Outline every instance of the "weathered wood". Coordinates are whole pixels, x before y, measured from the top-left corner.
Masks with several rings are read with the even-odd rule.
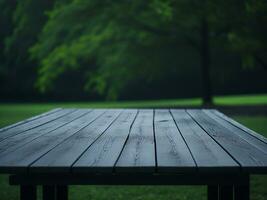
[[[121,152],[126,141],[132,125],[134,121],[137,114],[137,110],[133,109],[129,110],[124,110],[117,120],[106,130],[104,134],[100,137],[90,146],[73,166],[73,172],[112,172],[114,166]]]
[[[36,175],[40,173],[67,174],[77,174],[105,172],[114,174],[132,174],[137,175],[141,173],[146,174],[175,174],[179,173],[188,174],[210,174],[261,173],[267,173],[267,155],[265,142],[236,124],[220,115],[213,110],[161,110],[145,109],[141,110],[131,109],[124,110],[116,109],[60,109],[40,116],[0,131],[0,135],[8,133],[9,137],[3,139],[0,143],[0,173],[27,173]]]
[[[267,155],[254,146],[249,143],[245,140],[220,124],[210,117],[207,114],[200,110],[188,110],[188,112],[203,129],[219,144],[239,163],[244,171],[256,172],[261,173],[267,173]]]
[[[155,158],[155,152],[153,126],[153,110],[139,110],[138,115],[131,129],[126,145],[125,145],[116,165],[115,170],[117,172],[125,172],[129,173],[133,172],[155,172],[156,167]]]
[[[211,172],[212,170],[218,172],[219,170],[224,171],[235,171],[239,170],[239,166],[221,147],[188,115],[185,110],[171,110],[171,112],[178,128],[188,145],[197,164],[198,169],[201,171],[206,171]]]
[[[48,153],[31,165],[28,171],[41,172],[69,172],[72,165],[86,149],[90,147],[94,141],[104,133],[105,131],[112,123],[118,116],[122,110],[109,110],[103,114],[92,123],[90,125],[79,131],[77,133],[66,140],[53,149]]]
[[[263,136],[248,128],[244,126],[236,121],[232,119],[220,112],[216,110],[208,110],[218,116],[227,121],[233,125],[244,131],[249,134],[250,134],[256,138],[257,138],[263,142],[267,144],[267,138],[266,138]]]
[[[256,148],[260,150],[266,154],[267,154],[267,144],[250,134],[249,134],[241,129],[240,129],[235,126],[234,126],[230,123],[219,117],[208,110],[204,110],[205,113],[221,125],[232,132],[233,133],[237,135],[241,138],[243,139],[252,145]]]
[[[75,111],[72,109],[64,109],[66,110],[61,110],[57,112],[51,113],[53,114],[46,115],[37,119],[28,121],[29,122],[23,123],[21,124],[8,129],[6,131],[2,131],[0,134],[0,141],[18,134],[23,133],[23,132],[34,128],[42,125],[49,122],[54,120],[65,115],[70,112]]]
[[[85,113],[82,113],[79,110],[72,112],[65,115],[57,119],[43,125],[24,132],[20,134],[8,138],[0,142],[0,157],[4,155],[5,154],[10,153],[19,148],[27,144],[33,140],[39,137],[55,130],[65,125],[82,116]]]
[[[45,135],[38,138],[27,145],[20,148],[15,151],[0,158],[0,171],[4,171],[8,170],[9,172],[16,171],[20,171],[25,172],[29,166],[35,161],[48,152],[60,143],[74,134],[87,126],[97,118],[101,114],[105,111],[101,110],[95,110],[91,112],[87,110],[80,110],[80,112],[85,114],[83,116],[60,128]]]
[[[157,167],[157,172],[184,172],[196,170],[196,165],[184,140],[179,132],[171,115],[168,110],[156,110],[155,113],[155,121],[154,119],[156,145]]]
[[[18,122],[4,127],[0,129],[0,132],[5,131],[11,128],[13,128],[19,125],[29,122],[34,120],[48,115],[56,112],[60,110],[62,110],[62,108],[58,108],[51,110],[47,112],[43,113],[39,115],[34,116],[24,120]]]
[[[80,185],[119,185],[208,185],[208,199],[225,200],[233,199],[238,200],[249,200],[249,175],[255,173],[267,173],[267,145],[264,138],[220,113],[213,110],[160,110],[146,109],[142,110],[130,109],[123,110],[117,109],[79,109],[75,111],[71,109],[62,109],[31,118],[2,129],[0,129],[0,136],[0,172],[14,174],[10,178],[10,184],[21,185],[21,199],[36,200],[36,187],[30,185],[44,185],[44,199],[58,199],[67,200],[68,195],[67,184]]]

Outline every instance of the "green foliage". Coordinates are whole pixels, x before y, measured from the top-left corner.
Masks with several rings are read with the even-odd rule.
[[[13,16],[13,21],[14,25],[13,32],[10,36],[6,38],[6,53],[8,56],[9,60],[13,60],[14,64],[16,64],[27,61],[29,56],[27,50],[36,41],[38,34],[41,30],[46,18],[44,14],[45,10],[51,7],[52,1],[38,0],[39,1],[29,0],[22,1],[18,1]],[[15,61],[14,59],[15,56]]]
[[[136,27],[129,22],[135,20],[135,11],[141,6],[149,6],[147,5],[142,5],[142,2],[131,4],[125,2],[95,1],[73,1],[68,4],[61,5],[54,8],[49,14],[49,20],[44,28],[40,41],[31,50],[33,57],[41,60],[41,66],[39,72],[40,77],[37,84],[42,91],[51,88],[55,79],[67,70],[84,70],[87,81],[85,88],[89,90],[93,89],[102,94],[106,93],[109,99],[115,99],[120,90],[134,77],[139,76],[146,76],[153,77],[158,71],[156,70],[162,62],[164,55],[158,56],[159,53],[164,53],[159,49],[165,46],[167,42],[171,45],[172,41],[168,41],[162,37]],[[151,18],[150,13],[141,10],[139,18]],[[171,46],[167,46],[166,57],[169,50]],[[147,58],[151,58],[148,63]],[[151,69],[153,64],[153,70]]]
[[[267,26],[266,28],[267,20],[267,1],[263,0],[249,0],[244,2],[244,7],[242,15],[240,15],[240,19],[235,22],[233,27],[231,31],[229,31],[228,36],[230,44],[231,49],[240,54],[242,58],[243,66],[247,68],[255,67],[257,60],[261,64],[266,68],[266,57],[267,53],[266,49],[267,39],[266,34],[267,36]]]
[[[144,1],[104,0],[100,1],[96,0],[85,1],[81,0],[55,0],[51,1],[41,0],[36,1],[32,0],[16,1],[12,4],[6,0],[0,0],[0,7],[5,11],[0,14],[3,19],[0,24],[12,24],[5,30],[1,30],[0,53],[0,75],[5,73],[6,85],[16,85],[20,90],[23,85],[36,85],[39,90],[44,93],[57,89],[61,78],[70,72],[79,72],[83,76],[76,77],[83,84],[84,90],[90,93],[96,93],[109,99],[117,99],[128,86],[142,80],[144,85],[167,78],[173,74],[179,75],[179,70],[190,71],[187,66],[190,61],[196,72],[200,60],[192,61],[185,56],[184,50],[194,51],[201,58],[202,41],[201,36],[202,25],[205,21],[208,26],[208,36],[214,48],[230,50],[241,56],[244,68],[249,68],[265,64],[266,42],[267,4],[265,0],[218,0],[214,1],[208,0],[201,1],[189,0],[152,0]]]
[[[178,64],[178,48],[190,45],[197,49],[199,48],[199,38],[198,34],[202,19],[207,20],[210,26],[210,34],[213,39],[222,28],[224,35],[228,33],[228,38],[223,39],[229,41],[229,48],[241,53],[246,67],[254,64],[252,53],[260,48],[257,44],[262,41],[250,35],[246,36],[243,27],[247,18],[254,22],[253,13],[258,14],[258,9],[262,7],[259,0],[258,6],[251,6],[248,2],[238,1],[190,1],[156,0],[127,2],[129,1],[88,1],[76,0],[59,4],[49,13],[49,17],[38,42],[31,50],[32,56],[40,61],[39,78],[37,84],[41,91],[52,89],[56,79],[66,71],[71,70],[79,70],[84,71],[85,89],[95,91],[106,96],[110,99],[115,99],[126,86],[137,77],[142,77],[148,81],[159,78],[164,77],[164,73],[170,73]],[[247,11],[240,16],[235,11],[247,6]],[[225,6],[232,7],[225,11]],[[229,22],[229,17],[236,19]],[[250,40],[243,39],[249,36]],[[243,16],[248,16],[243,20]]]
[[[7,13],[6,20],[10,18],[8,25],[12,27],[8,34],[3,38],[2,42],[4,43],[2,56],[3,56],[4,63],[3,67],[5,71],[5,84],[8,90],[28,90],[30,84],[30,87],[33,87],[33,83],[35,79],[35,63],[30,61],[28,50],[37,40],[38,35],[42,28],[42,27],[46,20],[46,18],[44,14],[45,10],[50,8],[53,1],[39,0],[37,1],[33,0],[13,1],[2,0],[2,5]],[[10,8],[14,8],[11,11]],[[22,77],[24,78],[17,78]]]
[[[0,16],[0,58],[0,76],[2,80],[7,74],[7,68],[5,67],[6,63],[5,54],[4,56],[5,43],[4,38],[11,34],[13,26],[12,25],[12,13],[15,8],[16,5],[14,0],[0,0],[0,11],[1,9]]]
[[[101,94],[105,94],[110,99],[115,99],[119,93],[129,82],[137,77],[145,77],[149,80],[163,75],[161,73],[163,65],[167,72],[175,66],[177,43],[176,37],[169,37],[170,27],[174,20],[172,18],[172,10],[168,2],[154,1],[143,2],[143,1],[128,2],[122,1],[104,1],[100,2],[96,1],[90,1],[86,2],[77,0],[55,7],[49,14],[49,19],[44,28],[39,41],[31,50],[33,57],[40,61],[39,79],[37,84],[40,89],[44,91],[52,87],[56,78],[67,70],[75,69],[84,71],[86,82],[85,89],[89,90],[92,89]],[[170,61],[169,67],[164,66],[166,59]],[[167,30],[161,30],[163,28]]]

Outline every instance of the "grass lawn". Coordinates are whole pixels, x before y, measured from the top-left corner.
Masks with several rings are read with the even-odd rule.
[[[130,199],[140,200],[147,199],[145,200],[155,199],[159,200],[163,199],[178,200],[202,200],[206,199],[206,187],[202,186],[195,187],[183,186],[121,186],[70,186],[70,200],[95,199],[101,200],[108,199],[125,199],[132,200]],[[76,103],[54,104],[0,104],[0,127],[1,127],[40,113],[56,107],[153,107],[183,105],[200,105],[200,100],[196,99],[192,99],[188,101],[184,100],[181,101],[177,100],[136,102],[113,103],[82,103],[74,104]],[[231,116],[236,120],[267,137],[267,116]],[[246,97],[242,97],[238,96],[234,97],[219,97],[215,99],[215,102],[227,105],[231,103],[236,105],[251,104],[267,104],[267,95],[260,95],[262,96]],[[251,196],[252,200],[267,200],[267,176],[261,176],[253,176],[251,180],[251,189],[252,187]],[[19,193],[19,188],[15,186],[8,186],[8,177],[4,175],[0,175],[0,200],[13,200],[18,199]],[[38,193],[40,197],[40,187]]]

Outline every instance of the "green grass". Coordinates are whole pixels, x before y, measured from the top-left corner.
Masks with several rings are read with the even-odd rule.
[[[17,121],[21,119],[29,117],[36,114],[41,113],[54,108],[60,107],[69,108],[69,107],[84,108],[131,108],[136,107],[140,108],[155,107],[153,108],[162,107],[190,106],[201,106],[201,100],[197,98],[195,99],[184,99],[162,100],[134,101],[110,102],[90,102],[68,103],[4,103],[0,104],[0,127]],[[255,95],[223,96],[217,96],[213,99],[216,105],[267,105],[267,94],[260,95]]]
[[[218,105],[267,105],[267,94],[263,94],[261,95],[244,95],[226,96],[219,96],[214,98],[214,103]]]
[[[102,107],[106,108],[111,107],[115,108],[119,107],[123,108],[128,107],[164,107],[187,106],[199,106],[202,102],[200,98],[192,98],[190,99],[180,99],[154,100],[132,101],[107,102],[90,102],[68,103],[46,103],[42,104],[42,109],[49,109],[55,107],[95,107],[93,108]],[[214,103],[217,105],[267,105],[267,94],[258,94],[256,95],[245,95],[223,96],[214,96]],[[11,105],[18,106],[18,108],[26,106],[30,106],[34,110],[39,109],[40,104],[32,104],[23,103],[25,104],[0,104],[0,110],[4,109],[5,105],[7,106]]]
[[[202,200],[206,199],[206,187],[202,186],[193,187],[187,186],[128,186],[70,186],[70,200],[94,199],[101,200],[108,199],[121,200],[119,199],[138,200],[163,200],[167,199],[174,200]],[[150,107],[167,106],[171,104],[171,102],[175,102],[180,105],[184,103],[194,105],[198,105],[196,100],[189,101],[167,100],[165,101],[148,101],[144,103],[140,102],[109,103],[82,103],[74,104],[76,103],[58,104],[0,104],[0,127],[4,126],[51,109],[57,107],[137,107]],[[267,137],[267,116],[233,116],[236,120]],[[261,176],[252,176],[251,181],[251,200],[267,200],[267,176]],[[18,187],[8,185],[8,177],[5,175],[0,175],[0,200],[13,200],[18,199],[19,193]],[[257,104],[265,104],[267,95],[263,96],[265,97],[254,98],[254,102]],[[232,101],[237,104],[242,97],[231,97]],[[229,97],[225,97],[224,103],[230,102]],[[250,99],[245,103],[250,104],[253,100]],[[38,193],[40,197],[40,187]]]

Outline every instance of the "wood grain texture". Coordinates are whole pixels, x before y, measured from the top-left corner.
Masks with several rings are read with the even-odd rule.
[[[116,109],[116,110],[112,109],[107,111],[88,126],[78,132],[60,144],[30,166],[29,171],[41,173],[48,172],[70,172],[72,165],[86,149],[90,147],[96,139],[102,135],[117,117],[118,117],[122,110]]]
[[[55,108],[57,109],[53,109],[47,112],[43,113],[39,115],[34,116],[24,120],[18,122],[4,127],[0,129],[0,132],[5,131],[9,129],[25,123],[29,122],[34,120],[48,115],[56,112],[60,110],[62,110],[62,108]]]
[[[87,126],[97,118],[101,114],[105,111],[101,110],[95,110],[91,112],[85,109],[80,109],[79,112],[85,114],[81,117],[56,130],[49,133],[34,140],[27,145],[22,147],[11,153],[7,155],[0,158],[0,171],[6,171],[4,170],[13,171],[20,171],[25,172],[30,165],[35,161],[59,144],[69,137]]]
[[[242,130],[258,139],[267,144],[267,138],[266,138],[263,136],[248,128],[243,125],[232,119],[220,112],[219,111],[210,109],[209,112],[211,112],[225,120],[232,124],[232,125],[237,127]]]
[[[133,173],[138,172],[155,172],[156,167],[155,154],[155,148],[153,128],[153,110],[139,110],[138,115],[132,127],[127,141],[119,158],[114,171],[119,172]]]
[[[267,144],[250,134],[249,134],[241,129],[240,129],[235,126],[234,126],[230,123],[219,117],[208,110],[205,110],[202,112],[206,113],[206,114],[217,122],[224,127],[246,141],[252,145],[256,148],[260,150],[264,153],[267,154]]]
[[[100,137],[90,146],[73,166],[73,172],[96,172],[111,173],[116,162],[121,152],[126,141],[132,125],[134,121],[137,114],[137,109],[131,109],[129,110],[124,110],[117,120],[106,130],[104,134]]]
[[[20,147],[21,147],[27,144],[37,138],[55,130],[65,125],[82,116],[85,113],[78,111],[80,110],[76,110],[76,111],[68,113],[65,115],[50,122],[37,127],[16,135],[12,137],[10,137],[0,142],[0,157],[12,152]]]
[[[239,165],[212,139],[193,119],[187,114],[185,110],[171,110],[171,112],[178,128],[188,145],[196,162],[199,171],[207,172],[216,171],[216,172],[221,171],[239,171]]]
[[[242,138],[220,124],[210,117],[205,113],[201,110],[186,110],[204,130],[219,144],[241,165],[243,171],[258,172],[267,173],[267,155],[255,147]]]
[[[0,141],[4,140],[5,139],[16,135],[22,133],[26,131],[42,125],[49,122],[54,120],[70,112],[75,111],[72,109],[64,109],[66,110],[61,110],[57,112],[52,113],[48,115],[43,116],[34,120],[29,120],[29,121],[16,126],[10,128],[5,131],[2,131],[0,134]]]
[[[17,123],[0,130],[0,163],[0,173],[34,173],[34,176],[41,173],[57,175],[58,174],[89,175],[106,173],[110,175],[116,174],[120,175],[135,174],[150,175],[155,173],[160,175],[171,174],[198,174],[198,175],[227,173],[231,174],[240,173],[267,173],[267,149],[264,137],[259,136],[250,130],[217,111],[192,109],[187,110],[147,109],[59,109]]]
[[[196,166],[194,161],[188,148],[184,140],[179,132],[173,119],[169,111],[170,110],[155,110],[155,118],[154,120],[156,145],[157,167],[157,172],[185,172],[192,171],[196,170]]]

